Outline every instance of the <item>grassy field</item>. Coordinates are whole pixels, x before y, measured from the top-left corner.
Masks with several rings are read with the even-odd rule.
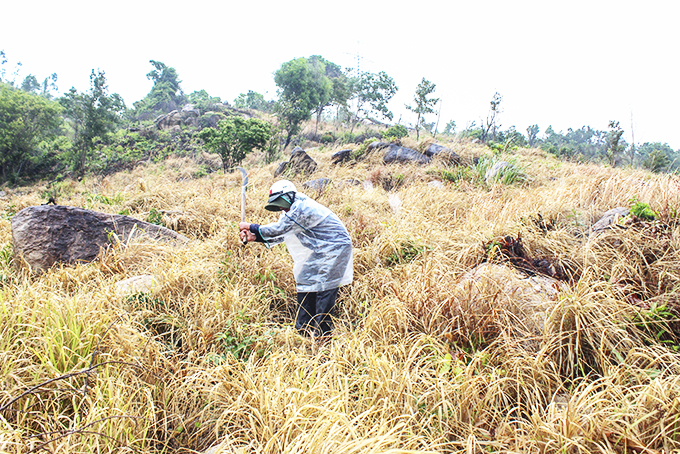
[[[341,292],[333,340],[323,345],[298,335],[293,327],[295,291],[291,259],[283,246],[268,250],[257,244],[239,245],[236,226],[240,218],[240,174],[208,173],[195,160],[179,159],[138,166],[133,172],[12,190],[0,202],[0,453],[194,453],[219,445],[222,453],[469,453],[496,452],[549,453],[680,453],[680,360],[678,334],[680,252],[677,210],[680,206],[680,180],[675,176],[558,161],[538,150],[518,150],[508,156],[471,143],[446,143],[463,157],[463,167],[384,165],[374,156],[347,167],[330,165],[331,147],[307,150],[320,166],[313,177],[331,177],[334,185],[322,194],[306,192],[339,214],[353,238],[355,281]],[[10,217],[22,208],[46,202],[48,194],[56,194],[58,203],[159,221],[192,239],[187,247],[139,241],[114,245],[91,264],[56,266],[40,276],[32,275],[13,258]],[[243,163],[250,173],[247,219],[255,223],[271,223],[276,217],[262,208],[277,164],[261,165],[256,154]],[[589,228],[608,209],[645,202],[658,215],[656,220],[635,220],[591,238]],[[551,264],[563,280],[529,280],[508,263],[502,246],[510,239],[521,242],[526,258]],[[484,166],[500,158],[513,162],[516,173],[506,183],[483,181]],[[153,275],[157,284],[147,293],[123,294],[116,284],[130,276]]]

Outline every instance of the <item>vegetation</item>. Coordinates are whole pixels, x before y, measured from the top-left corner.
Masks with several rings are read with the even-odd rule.
[[[106,142],[109,134],[113,133],[122,122],[122,114],[125,109],[125,105],[121,97],[117,94],[109,95],[107,82],[103,70],[96,73],[93,69],[90,78],[90,90],[85,93],[79,93],[73,88],[59,100],[64,108],[64,117],[71,129],[73,146],[67,154],[67,158],[76,174],[82,177],[91,154],[97,142]]]
[[[70,91],[56,99],[38,77],[9,78],[0,51],[0,141],[3,170],[0,205],[0,452],[16,454],[35,452],[104,453],[193,453],[219,444],[228,453],[333,452],[414,452],[667,453],[680,451],[679,403],[680,389],[680,233],[677,152],[662,142],[626,145],[615,120],[605,132],[585,126],[565,133],[530,125],[525,134],[499,125],[500,95],[494,97],[487,120],[458,132],[451,121],[439,141],[461,157],[457,164],[435,159],[426,165],[387,164],[367,146],[382,137],[422,151],[434,137],[411,135],[405,124],[353,127],[358,117],[381,116],[396,86],[386,74],[365,75],[364,81],[384,81],[375,99],[357,92],[357,81],[319,55],[282,64],[277,117],[252,90],[237,99],[235,110],[201,89],[183,98],[176,70],[152,60],[154,88],[131,112],[109,91],[103,71],[93,71],[88,92]],[[226,172],[238,163],[249,169],[248,221],[266,224],[275,218],[263,208],[282,146],[302,145],[318,164],[317,175],[332,179],[334,187],[317,198],[341,217],[353,240],[355,281],[341,292],[333,338],[324,344],[299,335],[295,330],[295,286],[290,255],[281,247],[266,251],[258,244],[242,246],[238,238],[241,175]],[[131,216],[173,229],[192,239],[184,248],[140,239],[114,242],[91,263],[58,266],[35,276],[13,252],[11,220],[22,209],[51,199],[60,204]],[[201,114],[164,131],[144,117],[181,107],[190,101]],[[630,214],[596,236],[590,229],[603,213],[614,207],[628,207]],[[121,280],[151,274],[157,283],[142,294],[123,291]],[[331,164],[333,153],[351,148],[349,165]],[[342,114],[358,96],[365,96],[362,113]],[[283,92],[295,88],[295,74],[307,82],[298,99]]]
[[[224,452],[512,452],[672,452],[680,448],[676,406],[680,387],[677,289],[680,284],[680,252],[675,241],[680,225],[673,209],[680,206],[676,176],[565,161],[535,149],[519,149],[507,155],[492,154],[485,145],[451,140],[444,143],[461,156],[462,166],[448,168],[464,177],[435,190],[427,184],[443,169],[438,164],[385,166],[369,157],[352,167],[331,165],[333,148],[309,152],[319,164],[319,173],[336,181],[400,181],[389,190],[348,185],[323,193],[319,200],[341,216],[354,242],[355,282],[341,293],[335,337],[324,345],[298,335],[293,328],[295,289],[290,257],[282,247],[266,251],[259,245],[241,246],[237,234],[240,175],[199,174],[200,162],[193,158],[169,158],[130,170],[60,183],[61,203],[129,215],[168,226],[193,239],[183,248],[140,240],[115,244],[92,263],[55,267],[41,275],[30,275],[11,254],[11,218],[19,209],[42,202],[45,184],[7,191],[0,226],[0,452],[202,452],[221,442]],[[274,219],[263,207],[276,163],[262,165],[254,153],[245,157],[251,183],[247,219],[264,224]],[[540,277],[523,278],[506,255],[519,237],[526,257],[548,262],[565,276],[549,283],[545,296],[532,290]],[[587,240],[589,227],[606,209],[628,205],[637,217],[651,210],[657,217],[606,231],[596,240]],[[503,158],[531,176],[519,185],[487,184],[478,176],[486,162]],[[142,274],[152,274],[159,283],[147,293],[121,294],[117,282]],[[470,285],[469,272],[491,270]]]
[[[234,166],[240,165],[241,161],[256,148],[263,149],[271,137],[272,131],[271,126],[266,122],[253,118],[247,119],[237,116],[220,121],[217,128],[206,128],[201,131],[200,136],[210,150],[219,154],[222,159],[222,167],[225,172],[233,170]]]
[[[413,102],[414,102],[414,106],[406,105],[407,109],[412,111],[417,114],[417,119],[415,127],[417,139],[419,139],[419,128],[423,125],[426,114],[434,113],[434,107],[439,100],[439,98],[429,98],[428,96],[432,94],[435,90],[436,86],[435,84],[423,78],[419,85],[417,87]]]
[[[0,174],[2,181],[17,182],[24,176],[39,171],[40,166],[54,157],[50,152],[44,149],[42,145],[54,140],[60,132],[59,128],[61,121],[60,115],[61,111],[59,104],[44,97],[17,89],[9,85],[0,83],[0,119],[3,123],[0,127]]]

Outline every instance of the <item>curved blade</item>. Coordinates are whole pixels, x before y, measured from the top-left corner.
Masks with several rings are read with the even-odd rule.
[[[245,192],[247,186],[249,181],[248,179],[248,175],[245,169],[241,167],[237,167],[237,169],[241,172],[242,176],[242,192]]]

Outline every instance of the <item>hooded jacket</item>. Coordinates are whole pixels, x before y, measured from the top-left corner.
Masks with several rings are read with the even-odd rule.
[[[301,193],[295,193],[295,199],[288,212],[282,211],[277,222],[265,225],[252,224],[250,229],[268,249],[279,243],[284,242],[294,261],[293,273],[295,277],[298,292],[318,292],[328,290],[352,283],[353,277],[352,243],[349,233],[339,218],[331,210],[305,195]]]

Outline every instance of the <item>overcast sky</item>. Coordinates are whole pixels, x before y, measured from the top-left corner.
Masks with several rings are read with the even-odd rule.
[[[678,70],[680,61],[677,21],[680,5],[671,0],[619,1],[583,0],[561,1],[396,1],[348,0],[341,2],[299,1],[128,1],[7,1],[3,6],[0,27],[0,50],[6,51],[8,72],[13,72],[17,61],[22,63],[18,81],[30,73],[40,79],[57,72],[60,93],[72,88],[87,91],[92,68],[106,72],[110,92],[120,93],[128,106],[147,95],[152,84],[145,76],[152,68],[148,60],[157,60],[177,69],[185,94],[202,89],[229,102],[251,89],[273,100],[277,95],[272,73],[288,60],[317,54],[343,67],[356,67],[358,62],[362,71],[386,71],[400,88],[390,104],[397,122],[402,115],[402,123],[415,123],[415,116],[403,108],[412,101],[416,87],[423,77],[436,84],[435,96],[442,98],[440,129],[450,120],[455,120],[459,130],[486,117],[494,92],[503,96],[499,120],[504,130],[513,125],[522,133],[531,124],[539,124],[541,135],[550,124],[557,132],[586,125],[605,131],[610,120],[619,121],[629,143],[634,130],[635,142],[667,142],[673,149],[680,149]]]

